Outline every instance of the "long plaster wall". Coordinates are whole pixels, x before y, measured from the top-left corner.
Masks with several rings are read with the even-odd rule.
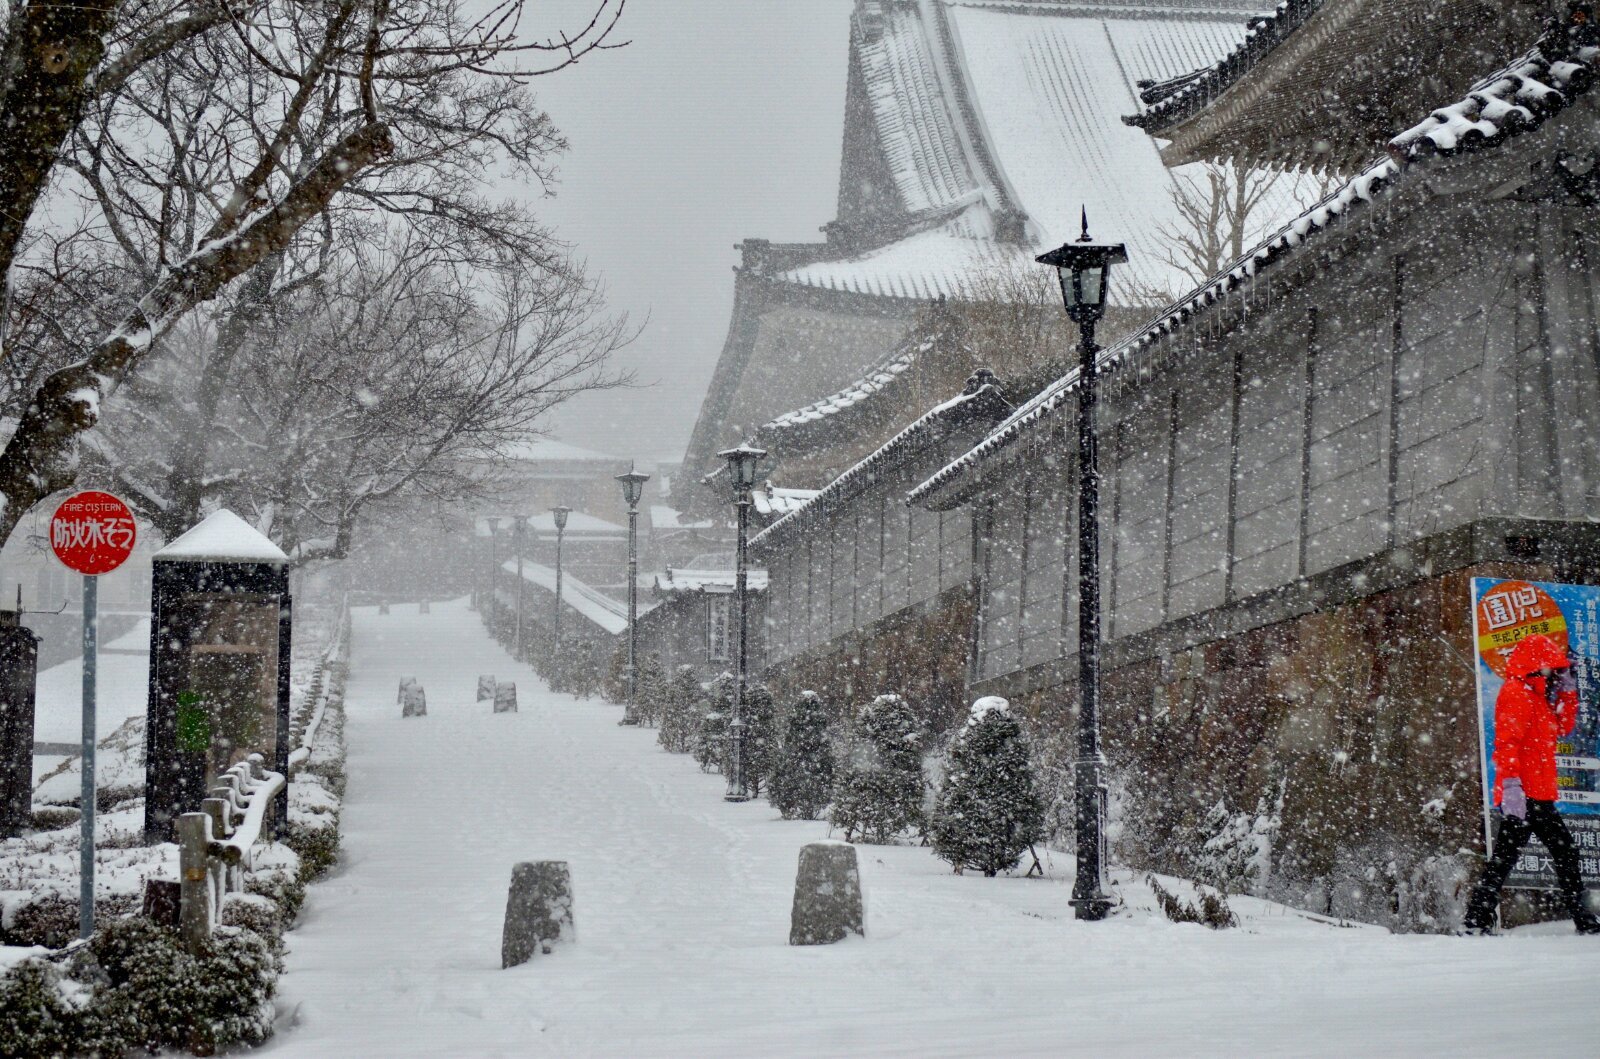
[[[1102,419],[1108,636],[1116,641],[1486,517],[1584,520],[1600,517],[1597,483],[1597,316],[1600,282],[1593,212],[1571,207],[1502,202],[1489,209],[1427,208],[1395,222],[1379,254],[1325,259],[1318,281],[1258,313],[1153,381],[1113,394]],[[1033,473],[1012,473],[982,501],[992,526],[984,569],[978,678],[987,679],[1026,668],[1070,651],[1074,586],[1062,607],[1062,563],[1075,564],[1070,440],[1057,434],[1021,460]]]

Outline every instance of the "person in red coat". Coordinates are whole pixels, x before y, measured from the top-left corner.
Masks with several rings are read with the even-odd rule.
[[[1536,633],[1516,643],[1507,661],[1506,679],[1495,702],[1493,763],[1495,773],[1494,800],[1504,814],[1490,859],[1470,899],[1464,923],[1469,931],[1490,931],[1503,886],[1530,836],[1537,835],[1550,854],[1559,886],[1580,934],[1600,933],[1600,920],[1586,908],[1578,855],[1570,832],[1555,807],[1559,794],[1556,765],[1557,740],[1573,731],[1577,719],[1578,697],[1567,654],[1552,638]]]

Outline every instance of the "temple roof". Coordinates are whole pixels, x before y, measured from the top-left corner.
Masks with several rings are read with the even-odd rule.
[[[1171,194],[1175,180],[1149,138],[1120,120],[1138,105],[1138,81],[1171,79],[1218,60],[1243,39],[1255,2],[1016,0],[1000,4],[983,0],[858,0],[853,39],[875,135],[903,209],[889,241],[779,272],[779,280],[809,287],[902,298],[959,296],[998,264],[1013,265],[1077,235],[1079,210],[1086,206],[1094,232],[1129,243],[1132,262],[1119,289],[1125,301],[1134,290],[1182,290],[1193,282],[1156,253],[1163,229],[1182,227]],[[1261,213],[1275,225],[1289,210],[1280,200]]]

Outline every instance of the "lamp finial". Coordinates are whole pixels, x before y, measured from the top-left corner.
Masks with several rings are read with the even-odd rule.
[[[1080,237],[1078,241],[1086,243],[1092,241],[1088,229],[1086,205],[1082,205],[1082,229]]]

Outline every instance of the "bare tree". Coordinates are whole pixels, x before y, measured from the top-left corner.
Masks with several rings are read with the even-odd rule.
[[[308,221],[323,217],[324,245],[334,233],[328,211],[337,196],[361,194],[369,207],[446,215],[495,157],[536,167],[554,132],[524,97],[527,78],[568,64],[609,43],[624,0],[600,0],[593,19],[578,33],[530,43],[518,35],[522,0],[510,0],[475,18],[459,0],[336,0],[323,6],[259,0],[246,6],[208,9],[204,26],[140,8],[148,33],[130,33],[118,10],[71,6],[48,18],[13,8],[3,48],[18,64],[0,70],[0,117],[41,124],[21,135],[34,162],[0,173],[0,205],[22,220],[4,263],[24,245],[56,152],[71,139],[74,168],[103,235],[125,259],[113,324],[87,334],[52,329],[46,349],[31,352],[7,343],[5,378],[26,387],[10,403],[21,411],[0,455],[0,544],[30,506],[76,480],[78,439],[98,422],[102,400],[142,367],[159,343],[186,315],[265,262],[272,272],[307,259],[293,244]],[[77,42],[66,60],[38,52],[39,34],[59,31]],[[48,371],[12,369],[17,356],[52,362]],[[47,271],[58,262],[54,246],[39,251]]]
[[[603,313],[601,294],[574,266],[518,263],[495,273],[439,265],[411,235],[384,246],[374,239],[345,253],[314,282],[259,307],[258,325],[226,357],[234,383],[210,403],[198,399],[210,390],[223,334],[238,317],[192,321],[172,338],[145,378],[127,388],[118,400],[128,406],[110,425],[98,444],[105,472],[144,515],[168,536],[190,526],[204,508],[224,503],[244,514],[299,561],[345,556],[361,515],[373,504],[409,495],[449,501],[480,495],[494,482],[487,472],[501,449],[535,431],[547,412],[576,393],[625,381],[608,367],[608,356],[631,336],[625,320]],[[209,436],[209,473],[198,481],[179,463],[197,432]]]
[[[1287,212],[1307,207],[1328,192],[1327,177],[1254,168],[1236,161],[1229,163],[1197,163],[1173,170],[1174,185],[1169,192],[1178,220],[1159,229],[1161,238],[1157,255],[1183,282],[1183,289],[1135,283],[1129,292],[1132,300],[1157,308],[1167,305],[1236,261],[1269,233],[1268,228],[1287,219]]]

